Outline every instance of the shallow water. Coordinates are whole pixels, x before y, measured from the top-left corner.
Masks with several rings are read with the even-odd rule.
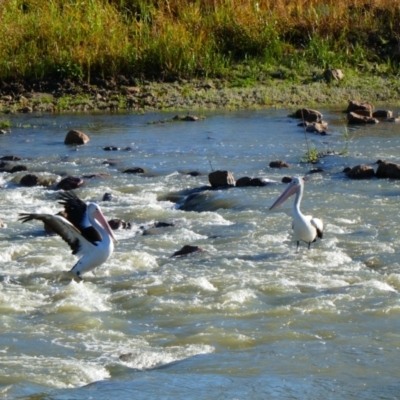
[[[305,136],[294,120],[287,118],[287,110],[206,113],[204,121],[148,124],[174,115],[167,114],[71,115],[12,115],[13,133],[0,136],[0,156],[14,154],[34,173],[59,179],[67,174],[77,176],[101,173],[102,177],[87,179],[77,193],[83,200],[98,201],[108,219],[119,218],[131,223],[131,229],[115,231],[119,242],[111,259],[94,274],[88,273],[79,284],[62,275],[76,263],[67,246],[59,237],[45,235],[41,222],[19,223],[19,212],[57,213],[61,208],[56,202],[57,192],[51,187],[22,188],[17,182],[25,173],[0,173],[0,217],[7,226],[0,230],[0,369],[0,392],[3,397],[64,399],[153,398],[258,398],[393,399],[399,397],[400,315],[399,212],[400,182],[385,180],[351,181],[341,172],[345,166],[374,163],[378,158],[399,162],[400,126],[388,123],[349,129],[350,140],[346,156],[328,155],[319,164],[326,172],[308,175],[302,209],[325,220],[324,239],[313,244],[309,252],[303,243],[298,253],[290,230],[292,199],[273,213],[267,210],[286,185],[279,183],[283,175],[306,175],[313,166],[299,162],[306,152]],[[210,168],[231,170],[237,180],[241,176],[261,177],[276,182],[264,187],[235,188],[202,193],[202,212],[180,210],[176,202],[183,190],[207,186]],[[334,110],[322,110],[330,126],[331,136],[308,136],[309,142],[320,150],[341,151],[345,144],[343,114]],[[92,138],[89,144],[75,148],[62,144],[68,129],[81,129]],[[171,258],[172,254],[186,244],[197,245],[206,251],[187,257]],[[159,228],[147,236],[141,233],[155,222],[173,222],[175,227]],[[289,170],[269,169],[268,163],[279,158],[292,164]],[[122,174],[122,170],[136,166],[144,167],[146,174]],[[130,147],[132,151],[103,151],[104,146]],[[113,195],[112,201],[100,201],[106,191]],[[196,170],[203,174],[193,177],[185,173]],[[103,163],[107,159],[117,162],[114,167]]]

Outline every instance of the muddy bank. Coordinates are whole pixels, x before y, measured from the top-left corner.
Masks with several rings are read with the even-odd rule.
[[[235,87],[232,82],[221,80],[182,80],[171,83],[147,82],[138,82],[124,78],[108,80],[98,79],[92,84],[80,81],[49,81],[0,83],[0,113],[32,112],[95,111],[118,111],[131,110],[135,111],[170,110],[233,109],[251,109],[272,107],[287,108],[298,106],[347,105],[348,99],[359,99],[376,103],[400,104],[400,96],[394,81],[379,76],[349,78],[339,83],[330,84],[323,81],[308,81],[296,83],[278,79],[265,80],[251,87]]]

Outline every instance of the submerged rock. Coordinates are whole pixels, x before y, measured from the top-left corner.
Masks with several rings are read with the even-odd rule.
[[[352,179],[369,179],[374,177],[375,173],[374,169],[370,166],[364,165],[358,165],[345,172],[348,177]]]
[[[288,168],[291,166],[286,162],[281,160],[277,160],[269,163],[269,167],[272,168]]]
[[[65,190],[67,191],[76,189],[83,185],[84,181],[84,180],[78,177],[68,176],[60,181],[57,185],[56,188],[58,190]]]
[[[308,123],[305,129],[307,133],[317,133],[321,135],[327,135],[327,123],[324,121],[323,120],[320,124],[319,122]]]
[[[179,250],[174,253],[171,257],[183,256],[186,255],[198,252],[204,252],[204,249],[200,248],[199,246],[185,245]]]
[[[364,116],[359,114],[355,112],[350,112],[348,115],[348,123],[351,124],[374,124],[379,123],[379,120],[375,118],[368,116]]]
[[[377,170],[376,175],[379,178],[383,178],[400,179],[400,164],[384,161],[378,161],[378,166]]]
[[[29,169],[24,165],[16,165],[12,167],[9,171],[11,173],[19,172],[23,171],[27,171]]]
[[[133,167],[135,168],[131,168],[123,171],[123,173],[132,174],[140,174],[145,173],[145,170],[143,168],[139,167]]]
[[[21,161],[21,157],[16,156],[12,155],[8,156],[4,156],[0,158],[1,161]]]
[[[246,187],[250,186],[255,187],[260,187],[265,186],[269,183],[266,181],[265,181],[261,178],[241,177],[243,178],[239,178],[236,182],[236,187]]]
[[[111,201],[113,199],[113,195],[110,193],[106,192],[103,196],[102,201]]]
[[[128,222],[126,222],[118,218],[115,218],[108,221],[108,222],[111,228],[111,229],[115,230],[122,229],[131,229],[131,224]]]
[[[307,122],[321,122],[323,117],[322,113],[316,110],[305,108],[301,109],[299,109],[294,113],[289,116],[296,118],[301,119]]]
[[[143,230],[143,235],[153,235],[160,234],[165,232],[165,228],[175,227],[175,223],[157,222],[147,228],[143,227],[140,228]]]
[[[293,178],[291,177],[283,177],[281,181],[283,183],[289,183],[291,182]]]
[[[117,151],[121,149],[115,146],[107,146],[103,148],[103,150],[108,151]]]
[[[33,174],[27,174],[21,178],[20,183],[21,185],[30,187],[38,185],[40,180],[38,176]]]
[[[191,115],[188,114],[187,116],[181,117],[177,115],[171,119],[181,121],[187,121],[191,122],[198,121],[199,119],[197,116]]]
[[[208,191],[193,193],[185,198],[177,208],[184,211],[194,211],[198,212],[211,211],[216,211],[220,209],[226,209],[233,208],[236,204],[233,199],[222,198],[218,198],[216,193],[212,190],[208,190]]]
[[[386,120],[392,118],[393,118],[393,112],[390,110],[377,110],[372,113],[372,117],[379,119]]]

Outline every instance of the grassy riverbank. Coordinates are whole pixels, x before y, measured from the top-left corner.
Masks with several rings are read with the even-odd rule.
[[[160,94],[166,90],[154,88],[151,84],[178,82],[182,87],[179,94],[183,99],[194,96],[206,102],[216,88],[232,89],[237,97],[238,88],[244,91],[251,104],[261,105],[297,103],[296,97],[308,102],[337,104],[358,91],[363,93],[371,83],[379,91],[377,100],[395,100],[399,97],[395,82],[399,72],[400,4],[399,0],[351,1],[294,0],[285,2],[245,0],[95,0],[75,1],[3,0],[0,12],[0,33],[3,39],[0,43],[0,94],[18,94],[35,91],[56,92],[59,85],[61,96],[71,95],[72,99],[56,105],[56,110],[63,110],[72,101],[86,101],[85,97],[93,95],[94,88],[111,90],[101,100],[113,101],[118,107],[124,106],[125,100],[118,95],[124,87],[140,85],[142,92],[155,90],[151,97],[163,97],[160,101],[155,102],[145,95],[133,103],[136,109],[145,106],[157,108],[169,107],[169,100]],[[320,86],[315,94],[315,83],[323,82],[322,73],[327,68],[340,68],[345,72],[346,80],[333,90]],[[255,99],[246,92],[253,87],[264,87],[264,92]],[[213,82],[204,96],[198,91],[196,81],[205,87],[208,82]],[[289,102],[282,98],[282,91],[292,96]],[[232,106],[244,96],[227,102]],[[185,106],[185,101],[179,101],[177,107]],[[75,87],[68,92],[71,81]],[[12,104],[5,107],[12,111]]]

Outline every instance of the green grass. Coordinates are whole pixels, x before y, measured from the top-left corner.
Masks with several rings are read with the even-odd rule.
[[[6,120],[0,119],[0,129],[6,129],[11,128],[11,122],[8,120]]]
[[[147,79],[169,81],[181,78],[224,78],[230,80],[232,86],[249,86],[266,79],[287,79],[297,82],[310,76],[310,71],[335,68],[396,76],[399,72],[399,56],[393,51],[400,36],[400,0],[338,0],[334,1],[312,0],[294,0],[290,2],[278,2],[270,0],[168,0],[78,0],[3,0],[0,10],[0,34],[3,39],[0,43],[0,80],[41,79],[71,79],[91,82],[94,77],[116,77],[123,75],[139,80]]]

